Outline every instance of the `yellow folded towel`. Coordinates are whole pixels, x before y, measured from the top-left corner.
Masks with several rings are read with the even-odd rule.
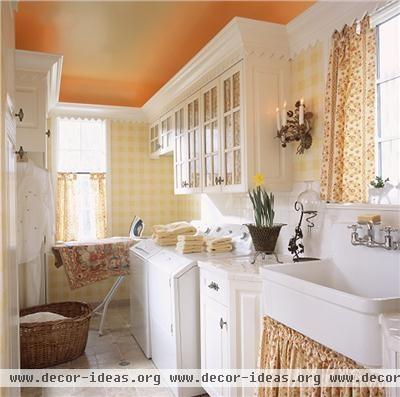
[[[178,239],[179,242],[201,242],[203,245],[204,237],[200,235],[178,235],[177,239]]]
[[[153,231],[162,230],[168,230],[175,229],[179,227],[186,227],[191,226],[188,222],[184,222],[180,221],[182,222],[174,222],[169,224],[163,225],[154,225],[153,227]]]
[[[197,231],[195,227],[186,222],[176,222],[166,225],[155,225],[153,228],[153,234],[152,236],[156,243],[162,246],[169,246],[177,244],[179,234],[180,235],[194,235]]]
[[[226,245],[221,245],[217,247],[213,247],[207,246],[206,250],[208,251],[206,252],[215,253],[228,252],[232,251],[233,247],[233,245],[231,244],[224,244]]]
[[[202,247],[198,248],[176,248],[176,251],[179,253],[183,254],[198,253],[202,252]]]
[[[189,235],[194,235],[197,231],[195,227],[189,226],[191,227],[181,227],[176,229],[166,230],[158,230],[153,233],[155,235],[160,237],[167,236]]]
[[[159,238],[161,237],[157,237],[153,239],[158,245],[165,246],[169,246],[174,245],[178,242],[177,241],[176,237],[167,237]]]
[[[204,246],[200,244],[182,244],[178,243],[177,245],[176,243],[176,249],[181,250],[195,250],[202,253]]]
[[[231,237],[216,237],[214,238],[207,238],[206,243],[208,245],[217,245],[222,244],[231,243],[232,240]]]

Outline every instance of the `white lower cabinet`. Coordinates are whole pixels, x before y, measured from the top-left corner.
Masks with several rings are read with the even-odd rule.
[[[251,274],[240,272],[224,271],[220,263],[217,267],[211,262],[199,262],[200,272],[201,332],[201,369],[204,377],[208,370],[219,369],[246,369],[257,368],[259,345],[261,337],[262,309],[262,301],[261,297],[262,283],[258,274]],[[253,396],[256,388],[232,387],[225,383],[207,384],[203,381],[202,386],[211,397],[236,397]]]
[[[201,335],[202,345],[201,347],[202,369],[215,369],[226,368],[228,364],[228,344],[227,317],[227,307],[206,296],[201,302]],[[216,396],[228,395],[222,384],[215,384],[215,386],[207,387],[207,391],[211,396],[215,395]]]

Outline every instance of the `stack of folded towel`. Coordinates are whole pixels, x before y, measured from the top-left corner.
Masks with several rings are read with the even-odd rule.
[[[199,253],[203,251],[204,245],[204,240],[203,236],[199,235],[192,235],[194,236],[186,235],[179,235],[177,239],[178,239],[178,242],[176,246],[176,251],[182,254],[197,253]]]
[[[219,253],[228,252],[232,251],[233,247],[232,239],[229,237],[218,237],[216,238],[208,238],[206,241],[206,251],[212,253]]]
[[[155,225],[153,228],[153,234],[152,236],[156,243],[162,246],[171,246],[176,244],[178,240],[178,236],[183,235],[193,235],[197,233],[197,229],[190,224],[186,222],[176,222],[166,225]]]

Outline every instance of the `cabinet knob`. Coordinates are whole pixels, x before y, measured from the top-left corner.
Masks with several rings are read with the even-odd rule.
[[[224,325],[227,326],[227,322],[223,320],[222,316],[220,319],[220,324],[219,322],[220,328],[221,329],[223,329]]]
[[[217,179],[219,179],[219,183],[220,185],[224,183],[224,178],[220,177]]]
[[[160,143],[157,142],[155,145],[155,146],[157,150],[160,149],[162,148],[160,147],[162,147]]]
[[[216,291],[220,290],[219,289],[219,287],[217,283],[215,282],[211,282],[208,286],[208,288],[213,289]]]
[[[183,189],[184,188],[189,186],[189,183],[186,181],[182,181],[181,185]]]
[[[45,133],[46,136],[50,138],[51,134],[51,133],[50,129],[47,129]]]
[[[18,113],[13,114],[16,115],[14,116],[18,118],[21,123],[24,117],[24,113],[22,108],[20,108]]]
[[[216,175],[215,180],[215,185],[218,185],[219,183],[219,179]]]

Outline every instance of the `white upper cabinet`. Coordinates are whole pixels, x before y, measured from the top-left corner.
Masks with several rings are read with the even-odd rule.
[[[292,187],[292,151],[290,147],[282,148],[276,136],[276,114],[275,109],[290,99],[290,76],[289,53],[285,26],[242,18],[235,18],[145,105],[145,110],[152,116],[159,114],[167,114],[170,108],[175,109],[175,143],[174,150],[180,151],[175,154],[175,194],[231,192],[245,192],[252,187],[252,177],[257,173],[264,173],[267,189],[273,191],[289,191]],[[185,124],[177,126],[176,121],[176,108],[183,109]]]
[[[15,107],[17,115],[17,147],[22,146],[25,151],[46,154],[47,148],[47,140],[51,133],[47,127],[47,123],[48,113],[58,101],[59,96],[62,61],[62,56],[43,53],[15,50],[15,65],[16,69],[15,78]]]

